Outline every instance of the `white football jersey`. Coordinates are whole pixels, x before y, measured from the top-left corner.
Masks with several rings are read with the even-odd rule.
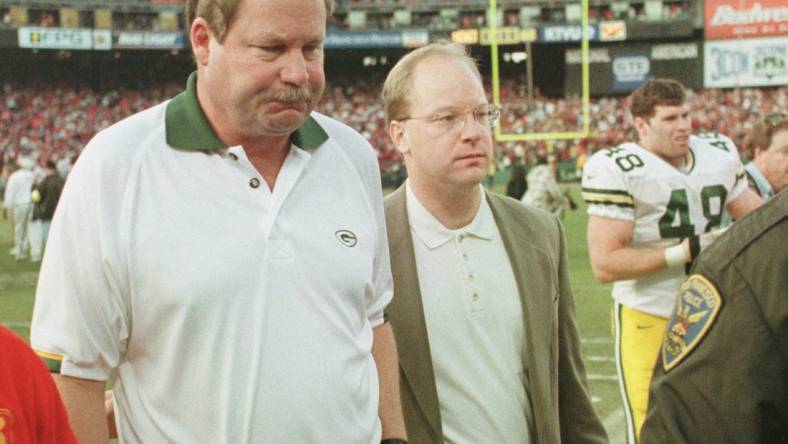
[[[678,243],[685,237],[710,231],[720,226],[725,206],[748,188],[737,148],[729,138],[718,134],[705,134],[690,137],[688,154],[683,169],[678,169],[636,143],[627,143],[595,153],[585,165],[582,181],[582,192],[589,215],[635,221],[634,233],[630,245],[636,248],[661,249]],[[685,266],[675,266],[640,279],[616,281],[613,287],[613,296],[616,301],[631,308],[667,318],[671,314],[676,292],[685,276]]]

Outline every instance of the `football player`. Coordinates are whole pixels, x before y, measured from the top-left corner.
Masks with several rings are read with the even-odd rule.
[[[591,264],[595,275],[602,283],[613,282],[616,358],[620,388],[627,420],[628,442],[635,443],[645,416],[650,378],[660,349],[663,333],[674,304],[675,294],[685,276],[685,266],[723,231],[720,226],[724,210],[736,220],[762,204],[762,200],[748,188],[737,148],[731,140],[719,134],[692,136],[688,104],[683,86],[674,80],[652,79],[632,93],[630,108],[638,135],[638,143],[627,143],[595,153],[584,167],[582,184],[589,215],[587,234]]]

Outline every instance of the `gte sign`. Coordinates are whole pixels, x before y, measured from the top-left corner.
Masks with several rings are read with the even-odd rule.
[[[625,53],[620,53],[614,56],[612,63],[613,79],[613,91],[626,91],[634,89],[638,87],[648,79],[650,75],[650,61],[647,52],[629,52]]]
[[[650,62],[647,56],[625,56],[623,57],[616,57],[613,62],[613,72],[617,79],[628,82],[642,82],[648,75],[650,71]]]
[[[705,7],[705,39],[727,39],[741,37],[752,37],[782,35],[788,34],[788,7],[783,0],[707,0]]]

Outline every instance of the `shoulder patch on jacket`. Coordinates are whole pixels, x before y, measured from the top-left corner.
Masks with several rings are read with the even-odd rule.
[[[718,315],[722,305],[722,299],[714,284],[700,274],[692,274],[680,287],[676,300],[673,314],[667,326],[663,341],[662,354],[663,368],[667,372],[679,364],[702,340]]]

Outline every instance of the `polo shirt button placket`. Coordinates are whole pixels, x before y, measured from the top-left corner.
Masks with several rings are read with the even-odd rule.
[[[232,160],[234,161],[238,161],[238,157],[237,155],[233,153],[229,153],[228,157]]]
[[[249,182],[249,186],[254,189],[257,189],[260,185],[260,180],[257,178],[251,178]]]

